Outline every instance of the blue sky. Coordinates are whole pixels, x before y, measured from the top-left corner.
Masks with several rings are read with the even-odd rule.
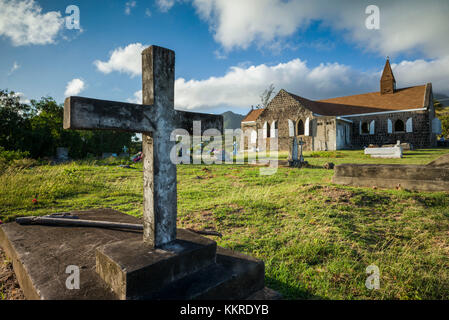
[[[212,112],[234,111],[245,115],[252,104],[259,104],[259,94],[273,82],[277,90],[283,88],[311,99],[327,98],[378,90],[379,75],[384,65],[386,55],[390,56],[399,87],[432,83],[436,92],[449,93],[449,45],[446,40],[449,27],[448,17],[449,9],[448,1],[360,1],[333,1],[331,5],[327,1],[234,0],[140,0],[130,1],[0,0],[0,88],[13,90],[21,93],[24,100],[49,95],[62,103],[67,93],[102,99],[139,102],[140,76],[137,72],[141,48],[153,44],[173,49],[176,53],[176,108]],[[80,10],[80,22],[82,30],[67,30],[64,24],[65,12],[68,5],[77,5]],[[370,30],[366,28],[365,21],[369,15],[365,11],[369,4],[376,4],[380,10],[380,29]],[[72,80],[72,90],[66,89]],[[115,60],[110,58],[115,51]]]

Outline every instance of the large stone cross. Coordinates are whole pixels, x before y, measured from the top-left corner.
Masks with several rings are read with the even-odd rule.
[[[119,130],[142,133],[144,159],[143,163],[144,175],[144,199],[143,204],[144,242],[153,247],[159,247],[176,239],[177,197],[177,188],[176,165],[170,160],[170,153],[176,142],[169,139],[174,129],[185,129],[192,133],[193,121],[201,121],[202,129],[215,128],[222,132],[223,128],[223,120],[222,116],[176,111],[174,107],[175,53],[171,50],[156,46],[152,46],[142,51],[142,65],[143,105],[101,100],[79,97],[70,97],[65,100],[64,113],[64,129],[111,130]]]

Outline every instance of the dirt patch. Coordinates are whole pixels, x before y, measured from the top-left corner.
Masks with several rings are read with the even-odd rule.
[[[326,202],[339,202],[348,203],[353,195],[354,195],[352,191],[337,188],[329,186],[324,186],[320,188],[319,187],[320,191],[319,192],[326,198]]]
[[[25,298],[17,280],[14,273],[12,265],[7,259],[2,249],[0,249],[0,300],[24,300]]]
[[[216,229],[214,228],[216,224],[216,220],[212,211],[208,210],[203,210],[203,211],[190,214],[184,217],[182,220],[181,226],[184,228],[190,228],[196,230],[212,230]]]
[[[229,207],[233,209],[233,213],[240,213],[244,211],[244,207],[241,206],[234,203],[232,203],[228,205]]]
[[[206,230],[217,231],[218,224],[224,220],[223,216],[218,216],[214,211],[214,207],[212,209],[195,212],[188,214],[181,218],[182,219],[178,218],[178,221],[183,228],[190,228],[196,230]],[[242,214],[244,211],[244,207],[234,203],[232,203],[226,206],[233,210],[225,214],[227,215],[236,214]],[[237,227],[241,225],[235,225],[235,222],[232,221],[225,224],[227,226],[231,225],[233,227]],[[215,208],[218,208],[217,204]]]
[[[205,210],[200,212],[200,217],[201,221],[209,222],[214,221],[215,221],[214,215],[212,211],[208,210]]]

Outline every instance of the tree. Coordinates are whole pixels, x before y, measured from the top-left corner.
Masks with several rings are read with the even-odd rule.
[[[19,95],[12,91],[4,90],[0,90],[0,146],[4,147],[7,150],[15,150],[26,151],[29,147],[30,124],[29,119],[31,115],[31,108],[29,105],[21,103]]]
[[[30,150],[32,157],[36,158],[43,157],[52,157],[55,153],[57,147],[62,146],[64,140],[63,123],[63,109],[62,105],[58,105],[54,99],[50,97],[43,97],[40,101],[32,100],[31,104],[33,108],[34,115],[30,120],[32,132]]]
[[[51,97],[44,97],[39,100],[31,100],[30,105],[21,103],[18,95],[12,91],[0,90],[0,146],[6,150],[15,151],[28,151],[33,158],[50,157],[54,156],[58,147],[65,147],[69,149],[69,156],[73,158],[83,158],[89,154],[101,156],[102,152],[120,153],[125,145],[130,149],[134,133],[111,131],[101,131],[63,130],[63,116],[64,112],[63,105],[59,104]]]
[[[265,108],[267,107],[269,102],[270,102],[271,97],[274,92],[275,88],[273,84],[269,84],[271,85],[260,95],[261,103],[255,107],[260,108]]]
[[[442,128],[442,132],[441,136],[447,138],[445,139],[449,138],[449,107],[446,107],[437,100],[434,100],[434,109],[435,107],[436,116],[440,119]]]

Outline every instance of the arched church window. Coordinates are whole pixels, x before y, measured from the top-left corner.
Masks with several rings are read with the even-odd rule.
[[[363,122],[361,126],[361,130],[362,134],[368,134],[370,133],[369,129],[369,125],[368,122]]]
[[[276,121],[273,121],[271,128],[272,130],[271,137],[277,137],[278,127],[278,121],[274,120]]]
[[[271,127],[269,123],[267,123],[267,129],[266,127],[267,132],[266,130],[267,138],[269,138],[271,137]]]
[[[404,132],[405,130],[404,122],[401,120],[396,120],[395,123],[394,128],[396,133],[397,132]]]
[[[297,127],[297,134],[300,135],[304,135],[305,131],[304,123],[303,120],[300,119],[298,122]]]
[[[288,119],[289,136],[292,137],[296,136],[296,125],[295,121]]]

